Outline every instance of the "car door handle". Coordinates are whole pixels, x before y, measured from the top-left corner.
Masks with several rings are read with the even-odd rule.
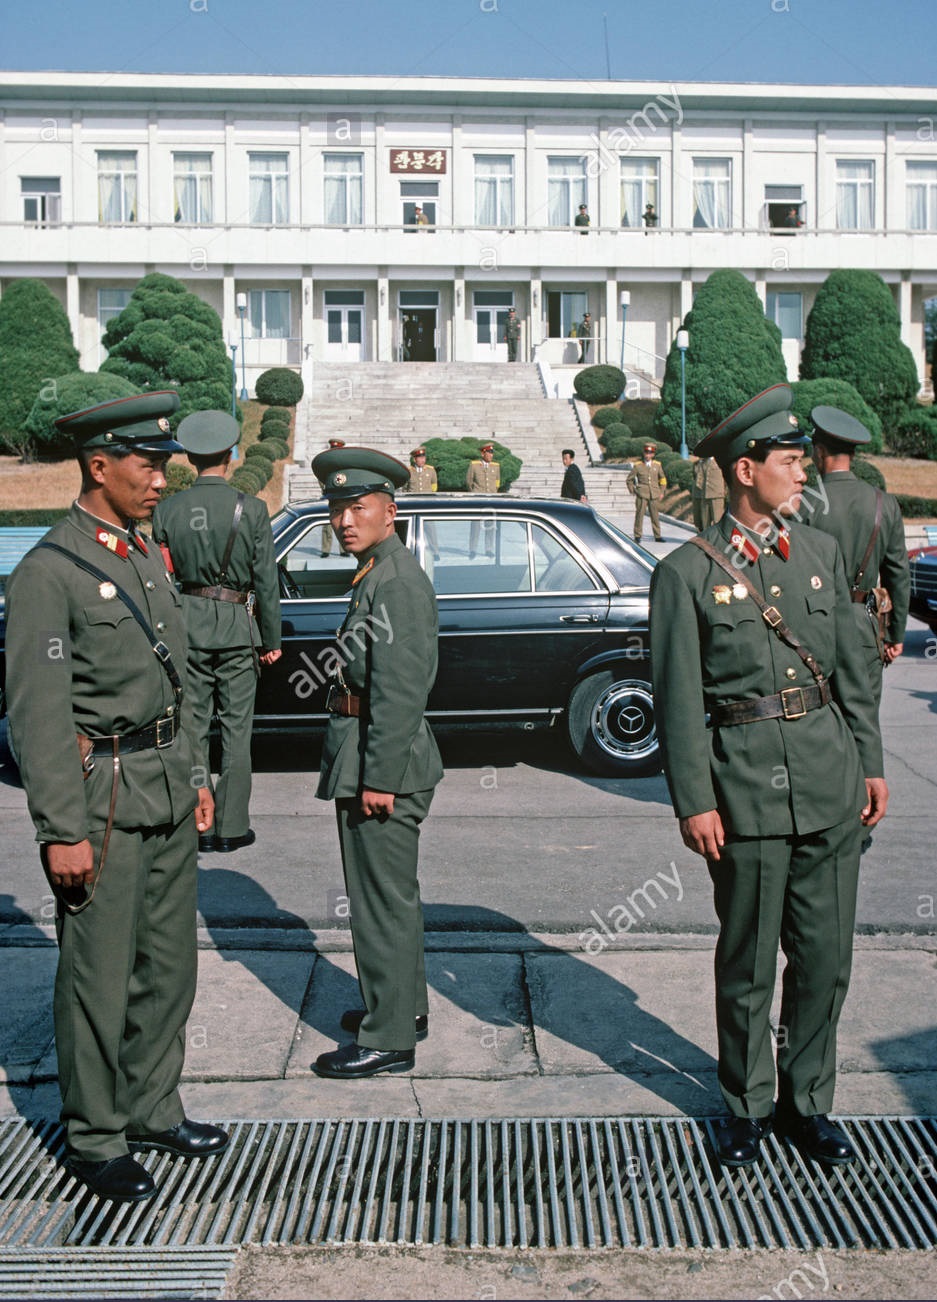
[[[571,624],[594,624],[599,622],[598,617],[594,614],[581,614],[579,615],[564,615],[560,617],[560,622]]]

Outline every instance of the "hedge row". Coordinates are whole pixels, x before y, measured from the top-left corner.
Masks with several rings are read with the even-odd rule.
[[[50,527],[68,514],[69,508],[35,508],[33,509],[8,509],[0,510],[0,527],[36,527],[43,526]]]

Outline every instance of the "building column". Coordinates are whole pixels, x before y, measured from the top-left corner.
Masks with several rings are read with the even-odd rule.
[[[146,170],[146,211],[137,215],[142,224],[149,224],[160,219],[157,198],[160,192],[159,179],[155,174],[161,165],[161,156],[158,144],[158,114],[151,110],[148,116]],[[169,193],[171,197],[173,181],[170,173]],[[138,168],[138,193],[143,190],[139,185],[139,165]],[[170,220],[176,215],[172,211]]]
[[[683,179],[682,131],[675,121],[672,127],[672,144],[669,205],[670,209],[670,223],[673,229],[692,228],[692,210],[691,206],[688,219],[682,193],[686,187],[688,194],[687,205],[691,205],[692,191],[692,177],[689,186],[684,187]]]
[[[524,180],[524,189],[523,212],[520,216],[520,225],[528,227],[534,224],[546,225],[545,216],[536,202],[536,178],[535,169],[537,153],[536,148],[536,122],[532,117],[526,117],[525,123]]]
[[[236,204],[234,185],[235,155],[235,142],[234,113],[229,111],[225,113],[224,142],[224,167],[225,181],[224,190],[225,210],[222,218],[225,225],[230,225],[236,220],[235,215],[243,213],[249,208],[249,194],[242,205]],[[244,221],[243,216],[238,219]]]
[[[762,306],[763,310],[766,308],[766,273],[763,271],[755,271],[754,287]]]
[[[392,313],[387,266],[378,267],[377,282],[377,361],[394,361],[393,346]]]
[[[95,348],[95,356],[91,358],[85,358],[82,346],[82,338],[80,304],[80,285],[78,272],[76,264],[68,263],[66,270],[66,313],[68,318],[73,340],[79,350],[83,367],[87,361],[88,371],[98,369],[97,356],[97,348]]]
[[[72,110],[71,130],[70,170],[71,210],[70,219],[63,212],[63,220],[70,220],[73,224],[83,220],[99,221],[99,214],[98,184],[96,176],[92,192],[93,214],[84,212],[81,203],[81,187],[78,179],[84,172],[81,156],[82,118],[80,110]]]
[[[472,225],[474,213],[463,211],[469,200],[467,196],[467,188],[463,183],[463,164],[468,162],[462,156],[462,114],[453,114],[451,122],[450,158],[451,164],[447,180],[450,194],[450,210],[449,225],[454,226]],[[471,200],[474,207],[474,185]]]
[[[312,184],[312,171],[311,160],[313,156],[313,148],[311,142],[311,115],[307,113],[300,114],[299,133],[298,168],[299,172],[298,183],[298,207],[297,220],[301,226],[310,222],[315,209],[312,195],[309,191]]]
[[[681,274],[680,291],[680,306],[678,319],[681,323],[692,308],[693,300],[693,289],[692,274],[690,269],[684,269]]]
[[[900,320],[900,331],[901,339],[913,352],[917,361],[919,350],[915,348],[914,341],[912,315],[912,293],[911,272],[903,269],[898,289],[898,308]]]
[[[826,122],[818,121],[816,127],[816,173],[815,177],[816,195],[816,209],[811,223],[808,213],[808,225],[812,225],[815,229],[835,229],[835,179],[828,181]]]
[[[743,147],[741,164],[742,174],[740,181],[742,188],[742,225],[745,230],[757,229],[760,201],[756,196],[751,182],[754,174],[753,159],[753,124],[751,119],[743,119]]]
[[[883,198],[882,202],[883,224],[886,232],[895,231],[906,228],[908,224],[906,217],[900,212],[900,197],[902,189],[898,173],[900,165],[896,152],[896,125],[894,121],[887,121],[885,125],[885,153],[882,183]]]
[[[231,342],[231,333],[234,332],[234,340],[240,350],[240,331],[236,307],[236,288],[233,264],[224,264],[222,270],[222,318],[226,346]]]
[[[370,202],[371,210],[370,221],[374,226],[386,221],[385,213],[386,203],[385,195],[388,185],[387,178],[389,173],[386,161],[385,138],[385,115],[381,112],[374,114],[374,182],[370,189],[372,196]],[[369,218],[365,217],[366,225]]]
[[[300,317],[301,355],[303,364],[312,356],[315,350],[317,320],[315,312],[315,288],[312,265],[304,265],[301,269],[301,294]]]
[[[600,329],[603,340],[602,359],[604,363],[616,366],[620,364],[622,353],[622,330],[621,311],[619,303],[619,289],[617,271],[609,267],[606,272],[604,318],[600,325]]]
[[[464,266],[454,267],[452,298],[453,307],[452,328],[452,353],[450,361],[466,361],[471,359],[471,354],[466,345],[466,315],[468,309]]]
[[[527,356],[529,360],[533,360],[533,350],[542,340],[542,321],[545,310],[540,267],[531,267],[530,272],[530,278],[528,296],[528,310],[526,318],[527,340]],[[519,357],[524,356],[519,351]]]

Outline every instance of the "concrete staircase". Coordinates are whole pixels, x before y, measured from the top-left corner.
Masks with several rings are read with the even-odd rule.
[[[571,402],[545,399],[535,365],[492,363],[316,363],[298,419],[294,453],[296,463],[289,476],[288,501],[317,498],[322,490],[310,468],[312,459],[332,438],[379,448],[408,463],[410,449],[431,438],[468,436],[500,440],[523,460],[522,473],[510,490],[518,496],[558,498],[563,474],[561,449],[572,446],[583,473],[590,502],[604,514],[618,517],[631,510],[622,472],[591,465]]]

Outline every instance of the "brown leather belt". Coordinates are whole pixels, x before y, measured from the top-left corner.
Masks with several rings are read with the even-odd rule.
[[[355,694],[336,684],[331,684],[328,691],[326,702],[326,708],[330,713],[347,717],[362,717],[366,710],[366,702],[364,697]]]
[[[865,604],[871,594],[871,591],[865,591],[857,589],[851,589],[850,592],[851,599],[853,603],[861,604]]]
[[[710,726],[727,726],[774,718],[797,719],[812,711],[827,705],[832,700],[829,684],[825,679],[821,684],[805,687],[791,687],[773,695],[748,701],[735,702],[714,707],[710,714]]]
[[[90,743],[91,749],[85,761],[87,767],[96,747],[103,751],[105,743],[108,754],[113,752],[113,742],[117,742],[117,755],[124,755],[150,749],[162,749],[171,745],[179,729],[179,716],[177,712],[163,716],[150,725],[128,734],[90,738],[84,738],[83,734],[77,735]],[[86,751],[81,747],[83,756]]]
[[[246,606],[252,593],[237,590],[219,585],[209,586],[202,586],[194,584],[182,583],[181,590],[184,595],[192,595],[218,601],[223,601]]]

